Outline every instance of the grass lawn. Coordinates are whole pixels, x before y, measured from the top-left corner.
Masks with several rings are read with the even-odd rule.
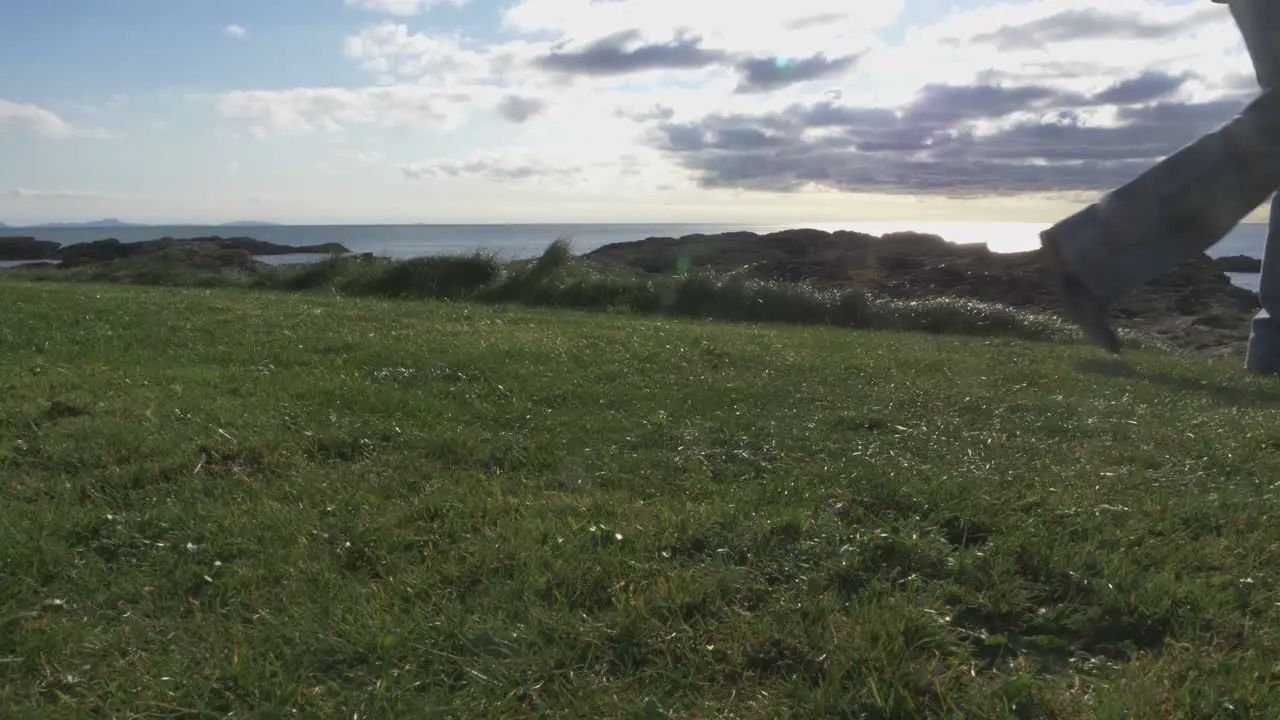
[[[816,327],[759,326],[479,304],[383,300],[314,293],[7,282],[0,286],[0,714],[6,717],[646,718],[919,717],[1274,717],[1280,707],[1280,517],[1280,382],[1246,375],[1234,364],[1143,352],[1116,363],[1081,345]]]

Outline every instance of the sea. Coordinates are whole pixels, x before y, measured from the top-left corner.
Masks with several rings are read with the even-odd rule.
[[[42,228],[0,227],[0,236],[30,236],[67,245],[114,238],[126,243],[163,237],[246,236],[278,244],[298,246],[325,243],[341,243],[353,252],[403,259],[423,256],[487,250],[504,259],[524,259],[539,255],[554,239],[568,238],[575,253],[582,254],[607,244],[656,237],[735,231],[763,233],[799,227],[808,227],[827,231],[848,230],[878,235],[901,231],[932,233],[959,244],[984,243],[994,252],[1020,252],[1039,247],[1038,233],[1050,223],[1002,222],[848,222],[832,223],[791,223],[783,225],[675,224],[480,224],[204,226],[130,226],[114,228]],[[1268,230],[1265,223],[1241,223],[1208,253],[1214,257],[1237,255],[1261,258]],[[1257,292],[1258,274],[1229,273],[1233,283]],[[317,258],[313,255],[282,255],[259,259],[273,264],[307,262]]]

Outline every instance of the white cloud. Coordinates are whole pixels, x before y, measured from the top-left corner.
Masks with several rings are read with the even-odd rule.
[[[554,33],[564,42],[582,43],[603,38],[624,30],[636,30],[649,41],[664,41],[682,32],[702,39],[702,46],[730,52],[759,52],[774,55],[808,56],[818,52],[842,54],[862,48],[872,41],[871,32],[893,24],[904,10],[904,0],[850,3],[846,0],[794,0],[752,3],[749,12],[741,0],[615,0],[607,3],[590,0],[521,0],[504,12],[503,27],[522,32]]]
[[[402,164],[398,167],[404,176],[411,179],[421,179],[433,177],[475,179],[504,184],[521,184],[553,182],[560,185],[581,182],[586,168],[529,152],[509,149],[505,151],[482,153],[465,160],[452,160]]]
[[[475,99],[469,92],[444,91],[417,85],[358,88],[303,88],[280,91],[237,91],[220,96],[217,101],[217,109],[225,118],[248,121],[252,135],[258,139],[280,136],[296,136],[318,134],[337,134],[352,126],[372,126],[405,130],[442,130],[454,128],[465,116],[465,104]]]
[[[459,7],[465,5],[470,0],[345,0],[346,7],[398,16],[412,16],[422,14],[439,5],[448,3]]]
[[[384,154],[377,150],[360,150],[336,149],[331,152],[329,158],[317,161],[317,168],[327,173],[337,174],[344,168],[350,168],[354,166],[375,167],[386,167]]]
[[[836,111],[881,112],[876,125],[902,143],[916,128],[896,126],[885,115],[955,128],[979,145],[993,138],[1016,138],[1015,130],[1049,121],[1034,100],[999,114],[984,109],[983,87],[1028,88],[1071,107],[1075,97],[1105,98],[1110,87],[1137,109],[1154,102],[1185,103],[1244,97],[1255,91],[1243,47],[1226,9],[1200,0],[1016,0],[948,14],[911,28],[894,44],[875,34],[901,19],[903,0],[850,5],[846,0],[799,0],[757,4],[746,14],[740,0],[520,0],[504,11],[502,40],[482,44],[453,31],[415,32],[398,22],[377,22],[346,39],[341,52],[372,76],[371,87],[244,91],[223,95],[216,106],[224,117],[246,122],[256,137],[333,133],[359,127],[436,132],[457,128],[466,118],[506,117],[484,154],[395,165],[406,177],[447,182],[477,180],[512,185],[585,183],[591,191],[599,179],[686,188],[691,165],[654,144],[649,128],[662,121],[717,130],[725,143],[750,141],[731,126],[735,117],[766,120],[802,116],[787,109],[826,103]],[[1138,115],[1118,112],[1119,100],[1105,100],[1072,112],[1077,127],[1109,130]],[[347,0],[347,6],[403,16],[424,12],[439,2],[410,0]],[[1190,132],[1204,116],[1179,121],[1174,113],[1160,115],[1166,139]],[[806,130],[804,142],[838,141],[839,123]],[[751,186],[750,168],[715,168],[729,185],[735,171]],[[833,166],[832,157],[816,153],[815,167]],[[667,136],[676,147],[693,139]]]
[[[656,121],[653,142],[670,160],[695,173],[701,187],[808,193],[818,189],[855,193],[885,192],[956,197],[1101,191],[1123,182],[1165,155],[1230,118],[1254,92],[1240,75],[1250,65],[1227,9],[1199,1],[1174,4],[1152,0],[1040,0],[1036,2],[1008,2],[952,15],[906,32],[902,44],[875,48],[857,68],[856,80],[825,101],[811,94],[779,106],[776,94],[756,108],[714,110],[692,120],[675,104],[675,122]]]
[[[223,34],[230,38],[238,40],[243,39],[247,37],[247,31],[243,26],[236,24],[229,24],[223,28]]]
[[[1192,73],[1204,79],[1185,91],[1207,93],[1207,97],[1219,97],[1227,91],[1228,79],[1250,65],[1227,7],[1199,0],[1174,4],[1152,0],[1039,0],[1026,3],[1007,2],[953,14],[939,22],[908,31],[902,45],[872,54],[862,69],[868,77],[885,80],[880,98],[886,102],[902,102],[921,85],[932,82],[970,82],[982,76],[1002,82],[1030,80],[1081,92],[1089,92],[1149,69],[1172,74]]]
[[[496,148],[474,153],[464,158],[399,164],[395,166],[407,179],[476,182],[491,186],[558,190],[572,186],[575,198],[625,193],[651,193],[667,188],[692,186],[686,173],[663,163],[656,153],[645,148],[630,152],[583,153],[574,148],[560,151],[522,145]]]
[[[383,154],[379,151],[373,150],[368,150],[347,154],[351,159],[361,164],[370,165],[381,163],[384,158]]]
[[[410,33],[406,25],[388,22],[364,28],[359,34],[345,39],[344,56],[359,62],[362,68],[374,74],[386,85],[403,79],[428,80],[440,85],[457,84],[485,77],[490,73],[489,63],[484,53],[462,47],[462,39],[456,35],[444,36]]]
[[[21,103],[0,99],[0,131],[14,127],[32,132],[39,136],[54,139],[91,138],[101,139],[111,137],[110,134],[100,129],[77,126],[65,120],[52,111],[37,105]]]
[[[121,108],[129,98],[124,93],[115,93],[99,101],[76,100],[63,102],[63,107],[83,115],[92,115],[99,116],[113,110]]]
[[[143,196],[105,192],[69,190],[62,189],[48,190],[18,187],[0,190],[0,198],[4,198],[25,201],[58,200],[116,200],[137,199]]]

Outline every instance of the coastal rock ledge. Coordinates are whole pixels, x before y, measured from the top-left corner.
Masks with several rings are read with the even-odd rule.
[[[248,237],[209,237],[181,238],[165,237],[146,241],[123,243],[114,238],[63,246],[53,242],[36,240],[30,237],[0,237],[0,261],[58,261],[62,267],[73,267],[92,263],[109,262],[138,255],[163,251],[173,248],[190,248],[203,251],[233,251],[254,256],[274,256],[292,254],[349,254],[349,250],[341,244],[331,243],[302,246],[281,245]]]
[[[21,237],[0,237],[0,261],[27,261],[52,260],[60,246],[57,242],[41,241],[31,237],[19,236]]]

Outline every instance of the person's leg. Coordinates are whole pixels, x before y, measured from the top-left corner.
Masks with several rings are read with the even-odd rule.
[[[1275,80],[1280,76],[1280,40],[1275,35],[1280,28],[1280,9],[1273,0],[1227,0],[1234,19],[1249,52],[1259,86],[1265,90],[1273,89]]]
[[[1264,248],[1261,274],[1259,278],[1259,297],[1261,309],[1253,320],[1244,366],[1249,370],[1269,373],[1280,372],[1280,193],[1272,197],[1269,226]],[[1259,86],[1271,89],[1280,73],[1280,43],[1275,37],[1275,3],[1262,0],[1232,0],[1231,9],[1252,57]]]
[[[1264,250],[1261,273],[1259,280],[1259,297],[1261,309],[1252,322],[1245,363],[1245,367],[1250,370],[1269,373],[1280,372],[1280,193],[1272,197],[1270,222]]]
[[[1231,10],[1244,36],[1263,92],[1230,122],[1172,154],[1129,183],[1106,194],[1101,200],[1044,231],[1041,241],[1062,284],[1069,311],[1095,342],[1115,352],[1119,349],[1106,317],[1106,307],[1130,290],[1172,269],[1179,263],[1217,243],[1280,186],[1280,91],[1272,86],[1280,50],[1280,3],[1273,0],[1231,0]]]

